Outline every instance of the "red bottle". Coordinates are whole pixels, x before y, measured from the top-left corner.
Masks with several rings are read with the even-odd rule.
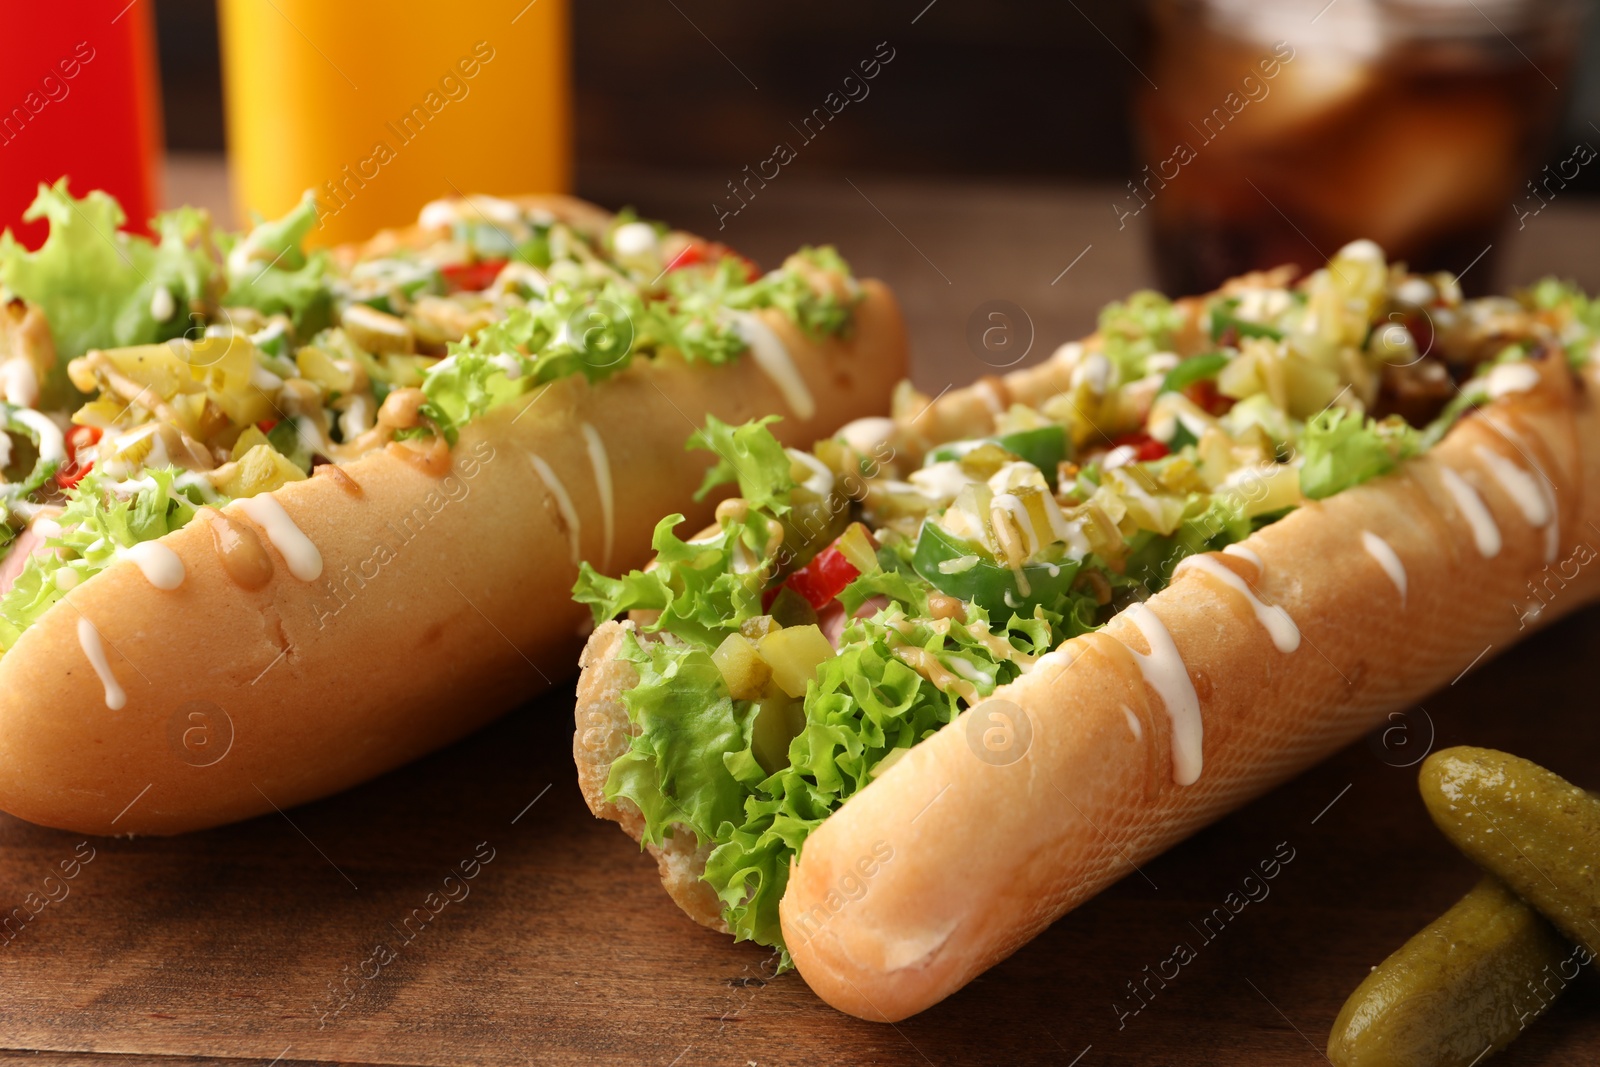
[[[44,222],[20,222],[39,185],[67,176],[75,196],[99,187],[117,197],[127,213],[129,229],[147,233],[147,222],[159,206],[160,117],[152,0],[79,0],[73,3],[19,3],[6,5],[6,31],[0,35],[0,228],[9,227],[30,247],[36,247],[47,234]]]

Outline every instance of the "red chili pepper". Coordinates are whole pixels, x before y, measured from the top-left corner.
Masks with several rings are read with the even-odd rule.
[[[487,288],[493,283],[507,263],[506,259],[488,259],[469,264],[457,264],[440,267],[440,273],[446,283],[448,289],[453,292],[460,291],[478,292]]]
[[[842,591],[861,574],[836,547],[830,546],[821,552],[805,565],[790,575],[783,584],[802,596],[816,609],[822,609],[835,600]]]
[[[268,418],[261,420],[255,424],[257,429],[264,434],[271,432],[278,422],[277,419]]]
[[[1145,462],[1159,459],[1170,454],[1169,447],[1142,431],[1136,431],[1114,438],[1111,442],[1111,447],[1131,446],[1134,450],[1134,461]]]
[[[97,427],[77,425],[69,429],[63,438],[68,460],[56,471],[55,480],[63,489],[75,487],[93,467],[93,460],[80,465],[78,458],[80,453],[93,447],[103,437],[103,430]]]
[[[1183,389],[1183,393],[1201,409],[1213,416],[1221,416],[1231,409],[1235,402],[1233,399],[1222,395],[1213,379],[1204,379],[1190,384]]]

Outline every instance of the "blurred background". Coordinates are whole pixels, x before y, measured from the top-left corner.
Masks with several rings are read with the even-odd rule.
[[[315,154],[301,149],[378,94],[374,79],[409,101],[453,68],[405,43],[405,18],[394,6],[241,0],[216,0],[113,0],[112,8],[150,19],[159,79],[159,136],[167,154],[156,199],[199,202],[237,225],[241,199],[276,214],[320,174],[356,195],[327,232],[337,240],[408,220],[425,198],[469,191],[508,193],[560,187],[724,240],[769,266],[799,243],[835,242],[860,271],[888,278],[909,310],[922,381],[1040,358],[1061,341],[1092,328],[1096,308],[1141,284],[1196,292],[1241,269],[1291,261],[1307,269],[1353,236],[1368,235],[1420,268],[1455,270],[1475,292],[1555,273],[1599,286],[1600,169],[1600,27],[1582,2],[1498,0],[1147,0],[845,2],[750,6],[717,0],[517,0],[429,12],[410,32],[450,57],[492,7],[494,60],[463,82],[460,116],[430,127],[436,170],[371,182],[393,201],[339,176],[339,159],[364,163],[365,145]],[[1006,306],[1004,351],[973,348],[997,301]],[[233,149],[233,196],[221,161]]]

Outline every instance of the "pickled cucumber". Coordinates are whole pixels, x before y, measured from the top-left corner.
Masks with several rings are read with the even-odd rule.
[[[1558,980],[1552,990],[1546,977],[1555,975],[1572,950],[1549,923],[1497,879],[1488,876],[1444,914],[1389,956],[1360,984],[1341,1010],[1330,1036],[1327,1055],[1334,1067],[1467,1067],[1510,1043],[1548,1004],[1566,983]]]
[[[1515,756],[1489,749],[1458,747],[1434,753],[1422,764],[1420,782],[1423,799],[1435,823],[1469,858],[1502,881],[1592,955],[1600,951],[1600,801],[1550,771]]]

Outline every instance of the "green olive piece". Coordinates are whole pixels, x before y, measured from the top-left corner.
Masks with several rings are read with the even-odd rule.
[[[1336,1067],[1468,1067],[1510,1043],[1552,1001],[1565,982],[1547,983],[1572,950],[1546,920],[1494,877],[1485,877],[1474,889],[1375,968],[1347,1000],[1330,1034],[1327,1056]]]
[[[1519,757],[1488,749],[1460,747],[1435,752],[1421,765],[1420,788],[1433,821],[1464,854],[1502,881],[1592,955],[1600,951],[1600,801],[1553,773]]]

